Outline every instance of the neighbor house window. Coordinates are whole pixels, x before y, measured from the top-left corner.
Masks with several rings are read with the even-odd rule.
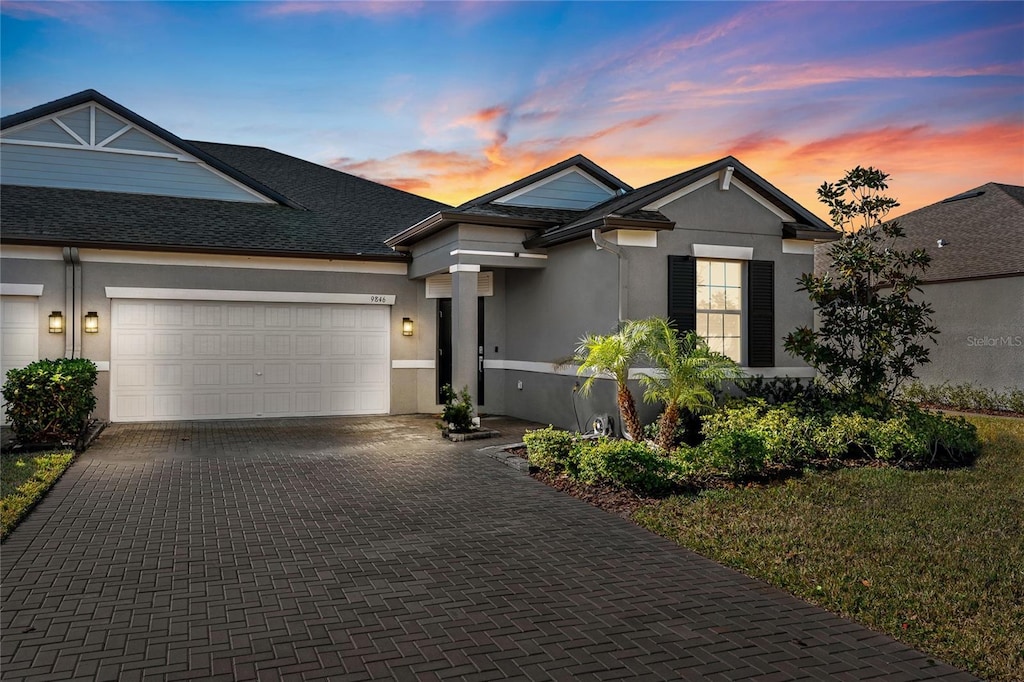
[[[737,362],[741,361],[741,339],[743,304],[743,263],[739,261],[698,259],[696,265],[697,324],[695,331],[706,339],[711,349],[727,356]]]

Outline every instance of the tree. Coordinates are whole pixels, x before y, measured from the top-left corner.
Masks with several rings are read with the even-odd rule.
[[[916,367],[929,361],[929,350],[923,342],[940,331],[930,322],[933,311],[929,304],[912,300],[931,259],[924,250],[901,251],[897,242],[905,235],[897,221],[884,222],[886,215],[900,204],[894,199],[884,195],[889,175],[873,168],[857,166],[836,183],[824,183],[816,193],[829,208],[834,227],[842,231],[842,237],[831,245],[827,271],[819,275],[808,272],[799,278],[799,290],[808,292],[818,319],[818,330],[801,327],[785,337],[785,349],[816,369],[826,386],[840,395],[886,411],[903,381],[913,377]]]
[[[639,378],[645,389],[644,398],[646,402],[663,402],[665,406],[659,421],[658,447],[667,453],[674,444],[675,431],[681,415],[681,409],[697,413],[715,402],[714,389],[720,387],[724,379],[740,377],[739,367],[732,359],[711,350],[703,338],[691,331],[681,337],[669,321],[663,318],[650,318],[647,322],[645,351],[659,371],[658,375],[642,373]]]
[[[645,321],[625,321],[616,333],[608,335],[597,335],[589,334],[580,339],[572,361],[579,365],[577,374],[591,373],[580,387],[580,395],[588,395],[595,381],[602,376],[615,380],[617,405],[627,434],[634,440],[642,440],[642,427],[636,408],[635,401],[628,387],[629,370],[643,351],[647,327]]]

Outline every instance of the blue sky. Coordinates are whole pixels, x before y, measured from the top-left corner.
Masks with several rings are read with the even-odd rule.
[[[5,2],[0,7],[0,108],[5,115],[91,87],[184,138],[265,146],[455,204],[580,152],[636,187],[732,153],[820,216],[825,213],[814,197],[814,188],[857,164],[879,166],[893,175],[891,190],[909,210],[990,181],[1024,184],[1024,2],[854,3],[387,2]]]

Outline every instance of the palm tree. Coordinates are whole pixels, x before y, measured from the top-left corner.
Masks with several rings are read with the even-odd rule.
[[[649,318],[646,322],[645,352],[660,371],[657,375],[642,373],[639,378],[645,390],[643,399],[647,402],[663,402],[665,407],[660,419],[657,443],[660,449],[668,453],[673,444],[675,431],[682,409],[698,412],[713,404],[715,399],[713,389],[720,387],[723,381],[741,376],[737,363],[722,354],[712,351],[704,339],[692,331],[680,336],[669,320],[662,318]]]
[[[616,333],[608,335],[597,335],[589,334],[580,339],[572,361],[579,365],[577,375],[591,373],[580,387],[580,395],[588,395],[595,381],[601,377],[614,379],[616,386],[617,405],[628,436],[637,441],[642,439],[642,428],[636,408],[635,401],[628,387],[629,370],[636,359],[642,354],[648,332],[646,321],[625,321]]]

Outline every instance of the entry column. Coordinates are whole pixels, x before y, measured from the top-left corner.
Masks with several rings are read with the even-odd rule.
[[[449,267],[452,278],[452,386],[454,391],[459,392],[464,387],[468,387],[474,406],[478,405],[477,377],[478,351],[477,345],[478,337],[478,277],[481,266],[473,264],[456,264]]]

